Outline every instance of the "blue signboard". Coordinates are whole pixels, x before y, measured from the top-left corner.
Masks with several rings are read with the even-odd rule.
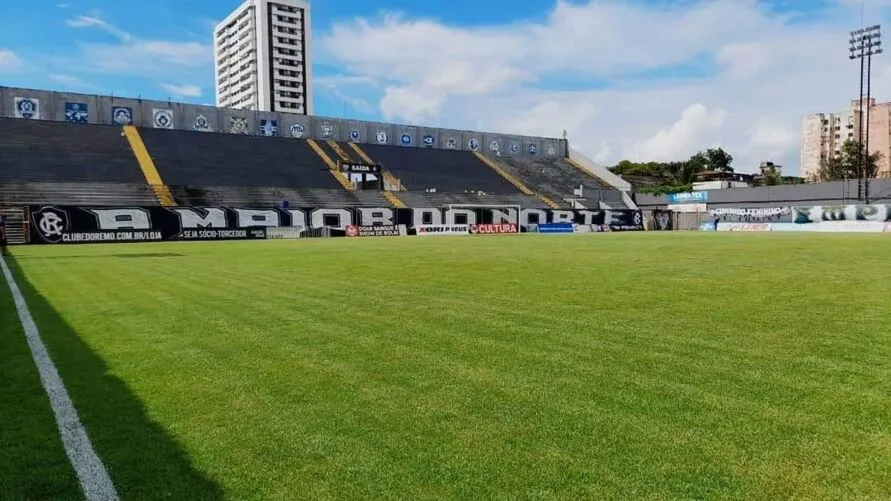
[[[574,224],[570,223],[551,223],[547,224],[539,224],[538,229],[539,233],[574,233],[575,229]]]
[[[700,203],[705,203],[708,199],[708,193],[705,191],[697,191],[699,192],[678,193],[668,194],[668,203],[671,204]]]

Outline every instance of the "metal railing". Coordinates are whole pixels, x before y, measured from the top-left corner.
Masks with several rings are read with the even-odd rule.
[[[6,221],[6,234],[7,240],[10,245],[27,244],[29,241],[30,232],[28,222],[28,212],[26,208],[18,207],[12,207],[2,209],[2,214]]]

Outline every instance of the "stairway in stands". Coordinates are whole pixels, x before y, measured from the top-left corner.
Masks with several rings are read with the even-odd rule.
[[[332,140],[319,142],[320,156],[326,156],[336,162],[375,164],[374,160],[369,157],[361,148],[357,143],[342,143]],[[405,208],[407,207],[393,191],[397,191],[402,187],[400,182],[389,171],[385,170],[382,173],[384,185],[384,190],[380,193],[387,201],[391,205],[396,208]]]

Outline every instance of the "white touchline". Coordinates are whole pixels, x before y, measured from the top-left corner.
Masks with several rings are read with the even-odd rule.
[[[13,297],[16,309],[27,339],[33,359],[37,367],[41,381],[50,401],[65,450],[79,480],[87,501],[118,501],[119,497],[101,460],[95,452],[84,427],[81,422],[57,369],[48,353],[24,298],[4,258],[0,256],[0,265]]]

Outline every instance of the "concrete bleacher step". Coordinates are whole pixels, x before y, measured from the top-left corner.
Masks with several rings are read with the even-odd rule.
[[[573,193],[579,186],[583,186],[583,198],[582,205],[597,209],[602,201],[620,208],[625,206],[621,192],[610,187],[598,183],[594,177],[586,175],[560,159],[548,159],[544,158],[532,159],[513,157],[501,157],[499,162],[509,172],[526,183],[540,193],[545,195],[554,200],[563,201],[576,198]]]
[[[285,188],[340,189],[344,188],[331,169],[312,148],[307,140],[284,137],[269,137],[188,131],[139,128],[139,132],[162,178],[168,185],[185,186],[226,186],[259,187],[275,186]]]
[[[342,145],[336,141],[329,139],[323,143],[332,151],[334,155],[339,161],[346,162],[357,162]]]
[[[350,181],[345,174],[338,169],[337,161],[333,159],[321,144],[312,139],[307,139],[306,141],[312,150],[315,152],[328,168],[331,174],[344,189],[352,191],[356,189],[355,184]]]
[[[389,205],[388,201],[380,192],[359,190],[353,192],[335,189],[259,187],[195,186],[171,186],[171,189],[181,204],[198,206],[211,205],[228,205],[260,208],[265,207],[278,207],[282,200],[287,200],[291,207],[385,207]]]
[[[116,183],[74,182],[58,182],[7,182],[0,185],[0,206],[53,204],[54,205],[115,206],[127,205],[136,206],[158,206],[159,202],[149,187],[143,183],[134,184]]]
[[[505,169],[500,166],[498,162],[478,152],[474,152],[474,155],[487,165],[494,171],[506,179],[524,194],[530,196],[534,196],[550,208],[556,209],[561,206],[546,196],[535,192],[514,176]]]
[[[0,183],[10,181],[57,182],[92,182],[145,183],[144,178],[127,139],[123,134],[120,126],[72,124],[61,122],[0,118]]]
[[[545,209],[550,208],[534,196],[521,194],[509,195],[450,194],[438,193],[419,193],[411,191],[400,193],[401,199],[410,207],[434,207],[439,208],[451,205],[501,206],[507,207],[512,206],[518,206],[531,209]]]
[[[442,150],[430,148],[419,148],[366,144],[361,147],[369,157],[407,185],[408,189],[416,192],[434,189],[441,193],[463,193],[467,191],[481,191],[493,194],[507,194],[520,193],[516,187],[495,172],[469,152],[454,150]]]
[[[393,207],[398,208],[407,208],[408,206],[397,196],[393,192],[387,191],[383,191],[382,193],[384,197]]]

